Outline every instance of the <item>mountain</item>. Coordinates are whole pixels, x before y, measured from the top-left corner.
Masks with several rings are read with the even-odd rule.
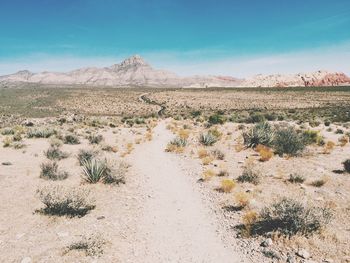
[[[32,83],[66,85],[78,84],[100,86],[116,86],[120,87],[133,86],[160,87],[213,87],[217,86],[224,87],[236,86],[240,80],[229,77],[205,76],[184,77],[180,77],[173,73],[167,71],[154,69],[138,55],[135,55],[118,64],[103,68],[85,68],[76,70],[66,73],[58,73],[50,72],[32,73],[28,71],[20,71],[14,74],[4,76],[0,77],[0,83]]]
[[[329,86],[333,86],[350,85],[350,78],[343,73],[323,71],[318,71],[310,73],[289,74],[283,75],[279,74],[275,75],[257,75],[251,78],[245,80],[242,84],[242,86],[247,87],[300,87]]]
[[[5,85],[13,83],[36,83],[40,84],[73,85],[109,86],[120,87],[183,87],[188,88],[223,87],[285,87],[308,86],[331,86],[350,85],[350,78],[343,73],[335,72],[319,71],[311,73],[305,73],[285,75],[257,75],[251,78],[245,79],[239,79],[227,76],[201,76],[181,77],[171,72],[155,69],[145,61],[142,57],[135,55],[118,64],[102,68],[85,68],[79,69],[65,73],[51,72],[32,73],[26,70],[20,71],[14,74],[4,76],[0,76],[0,84]]]

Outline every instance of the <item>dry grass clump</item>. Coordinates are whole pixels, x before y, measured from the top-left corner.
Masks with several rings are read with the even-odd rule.
[[[221,190],[226,193],[230,193],[233,189],[235,186],[236,185],[234,181],[230,179],[223,179],[221,182]]]
[[[89,138],[87,138],[91,145],[92,144],[99,144],[102,140],[103,142],[103,136],[99,134],[98,135],[96,134],[92,134],[87,137]]]
[[[303,176],[299,174],[293,173],[295,174],[290,174],[288,181],[291,183],[303,183],[305,180],[304,176]]]
[[[64,144],[69,144],[73,145],[80,144],[80,140],[78,136],[74,134],[68,134],[64,136],[63,140]]]
[[[327,177],[323,177],[323,178],[315,180],[312,182],[311,183],[312,186],[317,187],[321,187],[327,183],[329,179]]]
[[[64,152],[63,151],[58,148],[60,147],[54,146],[50,146],[50,148],[46,151],[44,153],[47,158],[51,160],[59,160],[67,158],[69,155],[68,153]]]
[[[306,145],[315,144],[320,145],[324,144],[324,139],[319,133],[319,131],[307,130],[303,132],[302,135],[304,142]]]
[[[342,136],[338,139],[338,143],[339,142],[341,147],[342,147],[346,146],[349,142],[349,137],[345,135],[343,136]]]
[[[253,161],[254,160],[248,160],[244,168],[242,173],[237,179],[237,181],[242,183],[245,182],[251,183],[256,185],[260,182],[261,174],[260,172]]]
[[[274,138],[274,132],[272,128],[269,123],[265,122],[260,123],[256,124],[248,131],[243,133],[242,135],[244,140],[244,144],[248,147],[254,148],[260,144],[260,145],[271,146]]]
[[[284,235],[289,236],[299,234],[307,236],[321,229],[329,223],[332,217],[332,211],[328,208],[306,206],[295,200],[286,198],[284,198],[266,207],[259,213],[259,221],[254,224],[252,228],[252,233],[260,235],[272,232],[278,232]]]
[[[330,154],[333,149],[334,149],[335,145],[335,143],[331,141],[329,141],[324,145],[322,153],[325,154]]]
[[[202,175],[202,179],[205,181],[209,180],[213,177],[215,176],[215,172],[213,170],[209,169],[208,169],[204,171]]]
[[[243,209],[244,208],[249,205],[250,201],[250,195],[245,192],[240,192],[236,193],[234,197],[235,199],[235,201],[238,207]]]
[[[229,172],[226,170],[220,170],[217,175],[218,177],[222,177],[229,176]]]
[[[203,148],[199,148],[201,149],[198,149],[197,153],[199,158],[202,159],[208,156],[209,156],[209,154],[207,150]]]
[[[262,162],[265,162],[271,159],[273,156],[274,155],[272,149],[266,146],[259,144],[255,149],[259,154],[260,155],[260,159],[258,159]]]
[[[5,137],[3,140],[3,146],[4,148],[9,147],[10,147],[13,142],[13,139],[10,137]]]
[[[168,143],[166,148],[165,151],[168,152],[182,153],[184,150],[184,148],[187,144],[187,139],[179,137],[177,137]]]
[[[202,164],[204,165],[208,165],[215,159],[211,156],[207,156],[201,159],[202,160]]]
[[[76,216],[81,217],[87,214],[91,210],[95,208],[95,200],[91,196],[90,192],[84,189],[71,187],[66,187],[59,185],[53,186],[47,186],[37,190],[37,193],[41,202],[45,205],[45,208],[41,209],[40,212],[50,215],[65,216],[63,215],[72,217]]]
[[[88,256],[95,257],[103,254],[103,248],[107,242],[99,235],[93,235],[91,236],[84,236],[79,240],[73,243],[67,247],[67,249],[66,253],[69,251],[75,250],[84,251],[87,257]]]
[[[183,139],[188,139],[190,134],[190,130],[186,129],[180,129],[178,132],[178,136]]]
[[[225,154],[221,151],[218,149],[214,149],[216,150],[211,151],[211,153],[215,159],[220,160],[224,160],[225,156]]]
[[[40,178],[57,181],[58,180],[63,180],[67,178],[68,177],[68,173],[64,171],[59,170],[58,168],[58,164],[55,162],[47,162],[41,164],[41,169]]]
[[[248,210],[250,211],[245,212],[242,218],[242,220],[244,227],[241,232],[242,236],[246,237],[250,237],[251,235],[253,225],[257,222],[258,218],[258,213],[252,210]]]

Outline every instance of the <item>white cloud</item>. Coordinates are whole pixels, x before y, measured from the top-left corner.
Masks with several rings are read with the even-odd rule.
[[[217,55],[223,57],[224,51],[220,50],[198,50],[187,52],[156,52],[142,54],[148,62],[155,67],[172,71],[184,76],[200,74],[227,75],[237,77],[246,77],[257,74],[296,73],[314,71],[322,69],[332,71],[342,71],[350,76],[350,43],[343,43],[343,44],[326,48],[318,48],[291,53],[267,55],[245,56],[229,56],[220,59],[212,59]],[[20,70],[27,69],[34,72],[47,71],[55,71],[62,72],[84,67],[106,67],[121,61],[127,56],[122,54],[117,57],[95,57],[85,58],[70,56],[50,56],[43,54],[35,54],[22,59],[15,59],[4,61],[0,61],[0,75],[9,74]]]

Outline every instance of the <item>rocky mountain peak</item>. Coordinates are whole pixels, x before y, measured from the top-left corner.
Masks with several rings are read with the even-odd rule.
[[[134,56],[129,57],[119,64],[121,67],[138,66],[149,66],[149,65],[141,56],[137,55],[132,55]]]

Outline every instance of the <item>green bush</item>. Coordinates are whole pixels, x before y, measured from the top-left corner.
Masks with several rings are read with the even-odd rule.
[[[88,139],[91,145],[92,144],[98,144],[103,140],[103,136],[102,135],[98,135],[94,134],[93,135],[89,135],[88,138]]]
[[[260,144],[263,145],[267,146],[271,146],[274,136],[274,132],[271,126],[266,122],[262,122],[262,123],[255,124],[249,131],[243,133],[244,144],[249,147],[253,148]]]
[[[252,113],[251,113],[247,121],[249,123],[256,123],[265,122],[266,120],[264,115],[260,113],[254,113],[256,112]]]
[[[293,156],[297,155],[304,150],[305,146],[305,143],[302,136],[299,135],[293,127],[287,127],[289,128],[284,128],[277,130],[275,136],[274,141],[274,145],[275,151],[276,153],[281,155],[286,154]]]
[[[209,123],[213,125],[218,124],[224,124],[226,120],[227,119],[223,116],[219,114],[213,114],[215,115],[211,115],[208,120]]]
[[[318,131],[309,130],[302,132],[302,136],[305,144],[307,145],[316,144],[320,145],[324,141],[322,136],[320,135]]]
[[[67,178],[68,177],[68,173],[63,171],[60,171],[56,162],[49,162],[41,164],[41,169],[40,178],[46,179],[49,180],[55,180],[53,181],[59,180],[63,180]]]
[[[290,176],[288,180],[289,182],[294,183],[302,183],[306,180],[305,179],[302,175],[298,174],[290,174]]]
[[[69,144],[73,145],[80,144],[80,141],[78,136],[74,134],[68,134],[64,136],[63,140],[64,144]]]
[[[59,147],[55,146],[50,146],[50,148],[45,152],[44,153],[47,158],[51,160],[59,160],[67,158],[69,155],[69,154],[60,150]]]
[[[295,234],[309,235],[327,225],[330,221],[332,217],[332,213],[330,209],[317,207],[308,207],[303,205],[299,202],[292,199],[285,198],[263,209],[260,214],[260,221],[253,226],[253,233],[262,234],[270,232],[278,232],[284,235],[288,236],[297,235]]]

